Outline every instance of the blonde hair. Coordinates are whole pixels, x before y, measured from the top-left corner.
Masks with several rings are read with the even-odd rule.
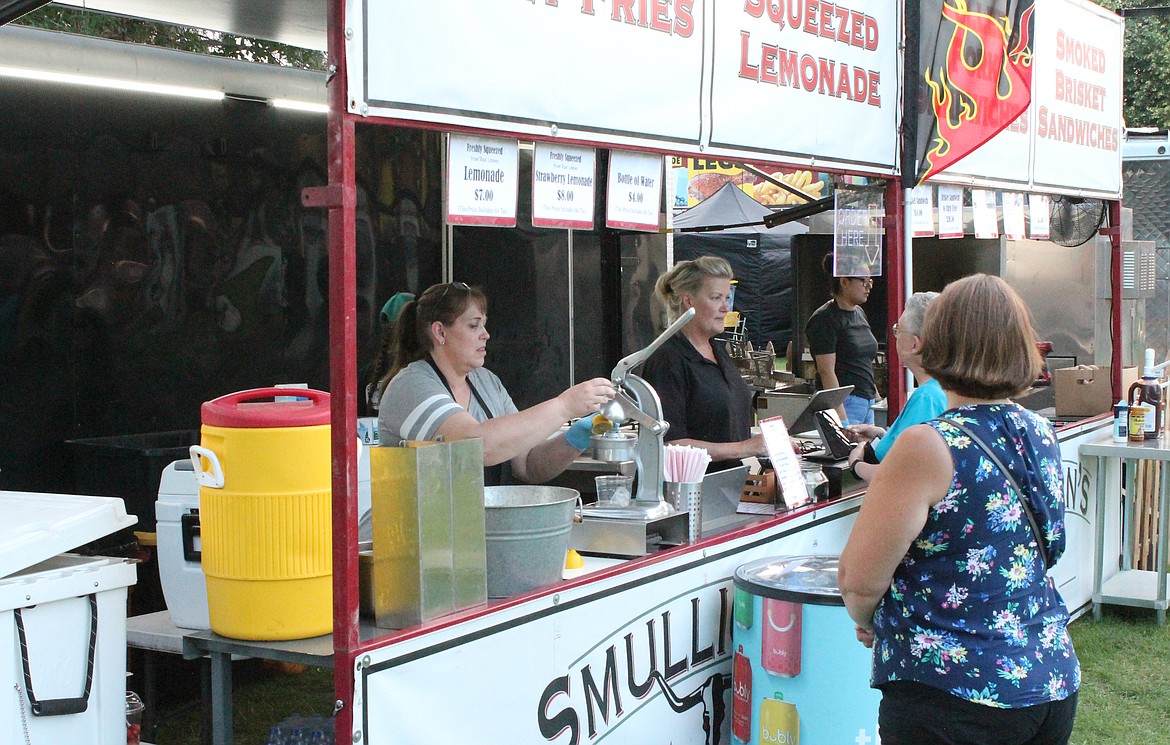
[[[691,260],[682,261],[675,264],[670,270],[659,277],[654,288],[655,295],[661,300],[666,310],[667,321],[671,322],[680,315],[681,296],[685,294],[697,295],[701,290],[703,281],[708,278],[735,279],[730,264],[723,258],[712,256],[704,256]]]

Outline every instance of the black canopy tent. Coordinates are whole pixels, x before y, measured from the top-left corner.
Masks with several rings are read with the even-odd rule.
[[[759,349],[771,341],[779,354],[783,354],[792,333],[794,290],[791,256],[792,236],[808,232],[808,228],[798,222],[790,222],[768,229],[763,224],[764,217],[773,214],[773,210],[755,200],[736,185],[729,183],[703,202],[675,217],[674,257],[676,261],[692,259],[705,255],[719,256],[729,261],[737,281],[734,309],[746,318],[746,338]]]

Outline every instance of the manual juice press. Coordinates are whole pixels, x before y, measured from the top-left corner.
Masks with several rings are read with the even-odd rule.
[[[596,432],[592,437],[593,456],[596,460],[613,463],[635,460],[636,484],[632,501],[628,505],[618,506],[596,504],[584,507],[582,522],[574,524],[570,546],[580,552],[613,556],[641,556],[663,548],[687,543],[688,515],[677,510],[663,499],[664,457],[664,437],[669,425],[663,418],[661,401],[651,385],[630,371],[646,360],[658,347],[682,328],[694,316],[694,309],[688,309],[648,346],[622,359],[610,374],[617,394],[600,412],[613,424],[607,431]]]

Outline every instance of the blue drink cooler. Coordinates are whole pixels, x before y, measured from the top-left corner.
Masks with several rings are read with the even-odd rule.
[[[877,721],[880,692],[869,687],[872,653],[856,640],[855,626],[846,611],[838,587],[838,556],[794,556],[766,558],[740,566],[734,574],[734,589],[732,742],[756,745],[822,745],[840,743],[878,743]]]

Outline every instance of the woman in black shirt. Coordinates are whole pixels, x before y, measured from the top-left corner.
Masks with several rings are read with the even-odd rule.
[[[655,292],[665,306],[671,321],[692,306],[697,314],[677,334],[664,343],[645,363],[642,375],[655,389],[661,399],[664,417],[670,426],[664,437],[669,442],[705,448],[712,459],[708,472],[740,465],[744,457],[767,455],[762,435],[751,435],[753,391],[743,379],[723,345],[712,341],[724,328],[724,319],[729,309],[732,274],[730,265],[723,258],[704,256],[694,260],[680,262],[657,280]]]
[[[878,349],[878,343],[872,332],[865,313],[860,306],[867,300],[873,284],[872,277],[831,277],[832,298],[811,315],[806,325],[806,338],[817,369],[818,387],[824,389],[853,385],[853,390],[837,412],[843,424],[874,424],[872,405],[877,396],[873,367]]]

